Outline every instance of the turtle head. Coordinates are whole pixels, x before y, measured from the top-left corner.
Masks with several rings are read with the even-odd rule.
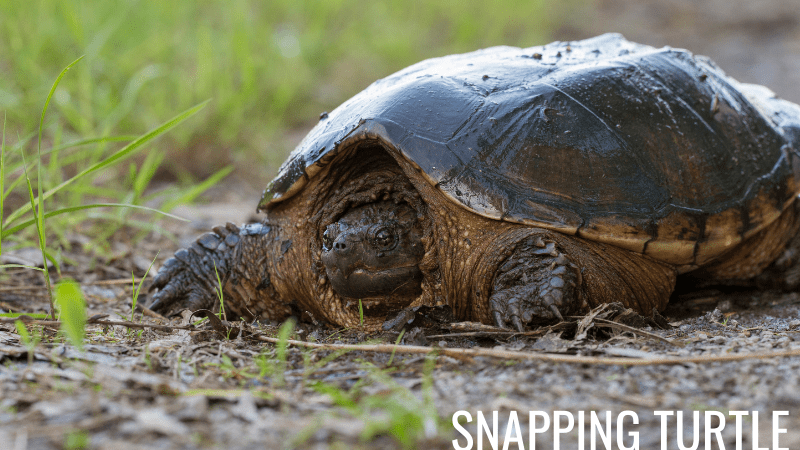
[[[422,234],[415,210],[406,204],[387,201],[381,201],[352,208],[335,222],[326,226],[322,232],[323,248],[321,258],[325,266],[327,275],[334,290],[343,297],[363,299],[368,307],[373,304],[388,307],[404,307],[421,293],[422,274],[419,264],[424,254],[424,246],[421,239]]]

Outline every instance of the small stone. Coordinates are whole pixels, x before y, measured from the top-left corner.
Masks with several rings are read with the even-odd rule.
[[[204,395],[192,395],[188,396],[179,397],[179,403],[183,408],[175,414],[178,419],[185,420],[199,420],[205,415],[208,409],[208,398]]]
[[[250,391],[244,391],[235,406],[230,409],[230,410],[233,415],[251,423],[258,421],[259,417],[257,408],[253,397]]]
[[[141,432],[141,430],[152,431],[167,435],[184,435],[189,432],[189,428],[174,417],[168,415],[160,408],[139,411],[136,415],[136,421],[134,425],[136,427],[135,432]]]

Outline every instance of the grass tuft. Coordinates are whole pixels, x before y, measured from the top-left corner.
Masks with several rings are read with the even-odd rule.
[[[70,199],[74,204],[64,207],[57,207],[45,214],[44,201],[66,191],[97,190],[93,180],[88,180],[88,175],[117,165],[145,147],[148,143],[170,130],[202,109],[209,101],[204,102],[187,110],[141,136],[133,139],[130,143],[106,156],[95,153],[90,155],[91,164],[66,180],[61,179],[66,167],[59,164],[60,150],[71,146],[76,147],[90,142],[103,143],[119,140],[115,137],[84,140],[72,145],[58,146],[53,150],[42,152],[42,140],[46,114],[51,101],[58,91],[59,84],[69,69],[75,65],[84,57],[80,57],[64,68],[54,82],[45,101],[40,118],[37,145],[35,193],[23,145],[18,145],[20,160],[12,169],[20,174],[11,183],[7,183],[6,177],[9,173],[6,159],[5,120],[0,148],[0,253],[4,239],[13,238],[22,243],[26,242],[26,237],[19,235],[33,224],[36,232],[35,242],[42,254],[43,265],[42,269],[50,303],[50,315],[55,317],[55,301],[48,267],[51,263],[60,276],[61,270],[59,261],[48,248],[47,241],[48,234],[45,219],[64,215],[67,220],[79,220],[83,211],[103,207],[128,208],[159,212],[158,210],[140,205],[107,202],[88,204],[76,204],[82,197],[71,195],[64,196],[61,200]],[[144,171],[139,172],[133,179],[135,197],[126,200],[144,201],[143,194],[163,157],[151,153],[143,164]],[[7,198],[15,187],[24,181],[28,202],[19,206],[9,214],[5,214]],[[190,201],[222,177],[218,176],[209,182],[194,187],[179,198]],[[62,223],[55,227],[55,234],[62,237],[67,227]],[[45,152],[50,158],[47,166],[42,157]],[[69,288],[64,286],[62,296],[69,292]],[[60,247],[54,254],[61,255]],[[24,217],[29,213],[33,216],[28,219]]]

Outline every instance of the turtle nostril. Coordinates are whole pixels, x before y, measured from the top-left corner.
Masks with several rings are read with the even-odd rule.
[[[347,249],[347,245],[345,242],[341,241],[338,241],[333,244],[334,249],[339,252],[345,251]]]

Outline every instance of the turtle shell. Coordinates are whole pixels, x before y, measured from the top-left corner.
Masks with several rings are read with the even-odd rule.
[[[584,40],[527,48],[498,47],[423,61],[376,82],[322,118],[290,156],[266,190],[258,208],[264,210],[292,196],[343,149],[368,138],[395,149],[421,169],[426,178],[451,200],[482,216],[556,230],[632,250],[687,269],[713,259],[776,219],[800,191],[800,107],[777,98],[767,88],[735,82],[707,58],[669,47],[659,49],[627,41],[616,33]]]

